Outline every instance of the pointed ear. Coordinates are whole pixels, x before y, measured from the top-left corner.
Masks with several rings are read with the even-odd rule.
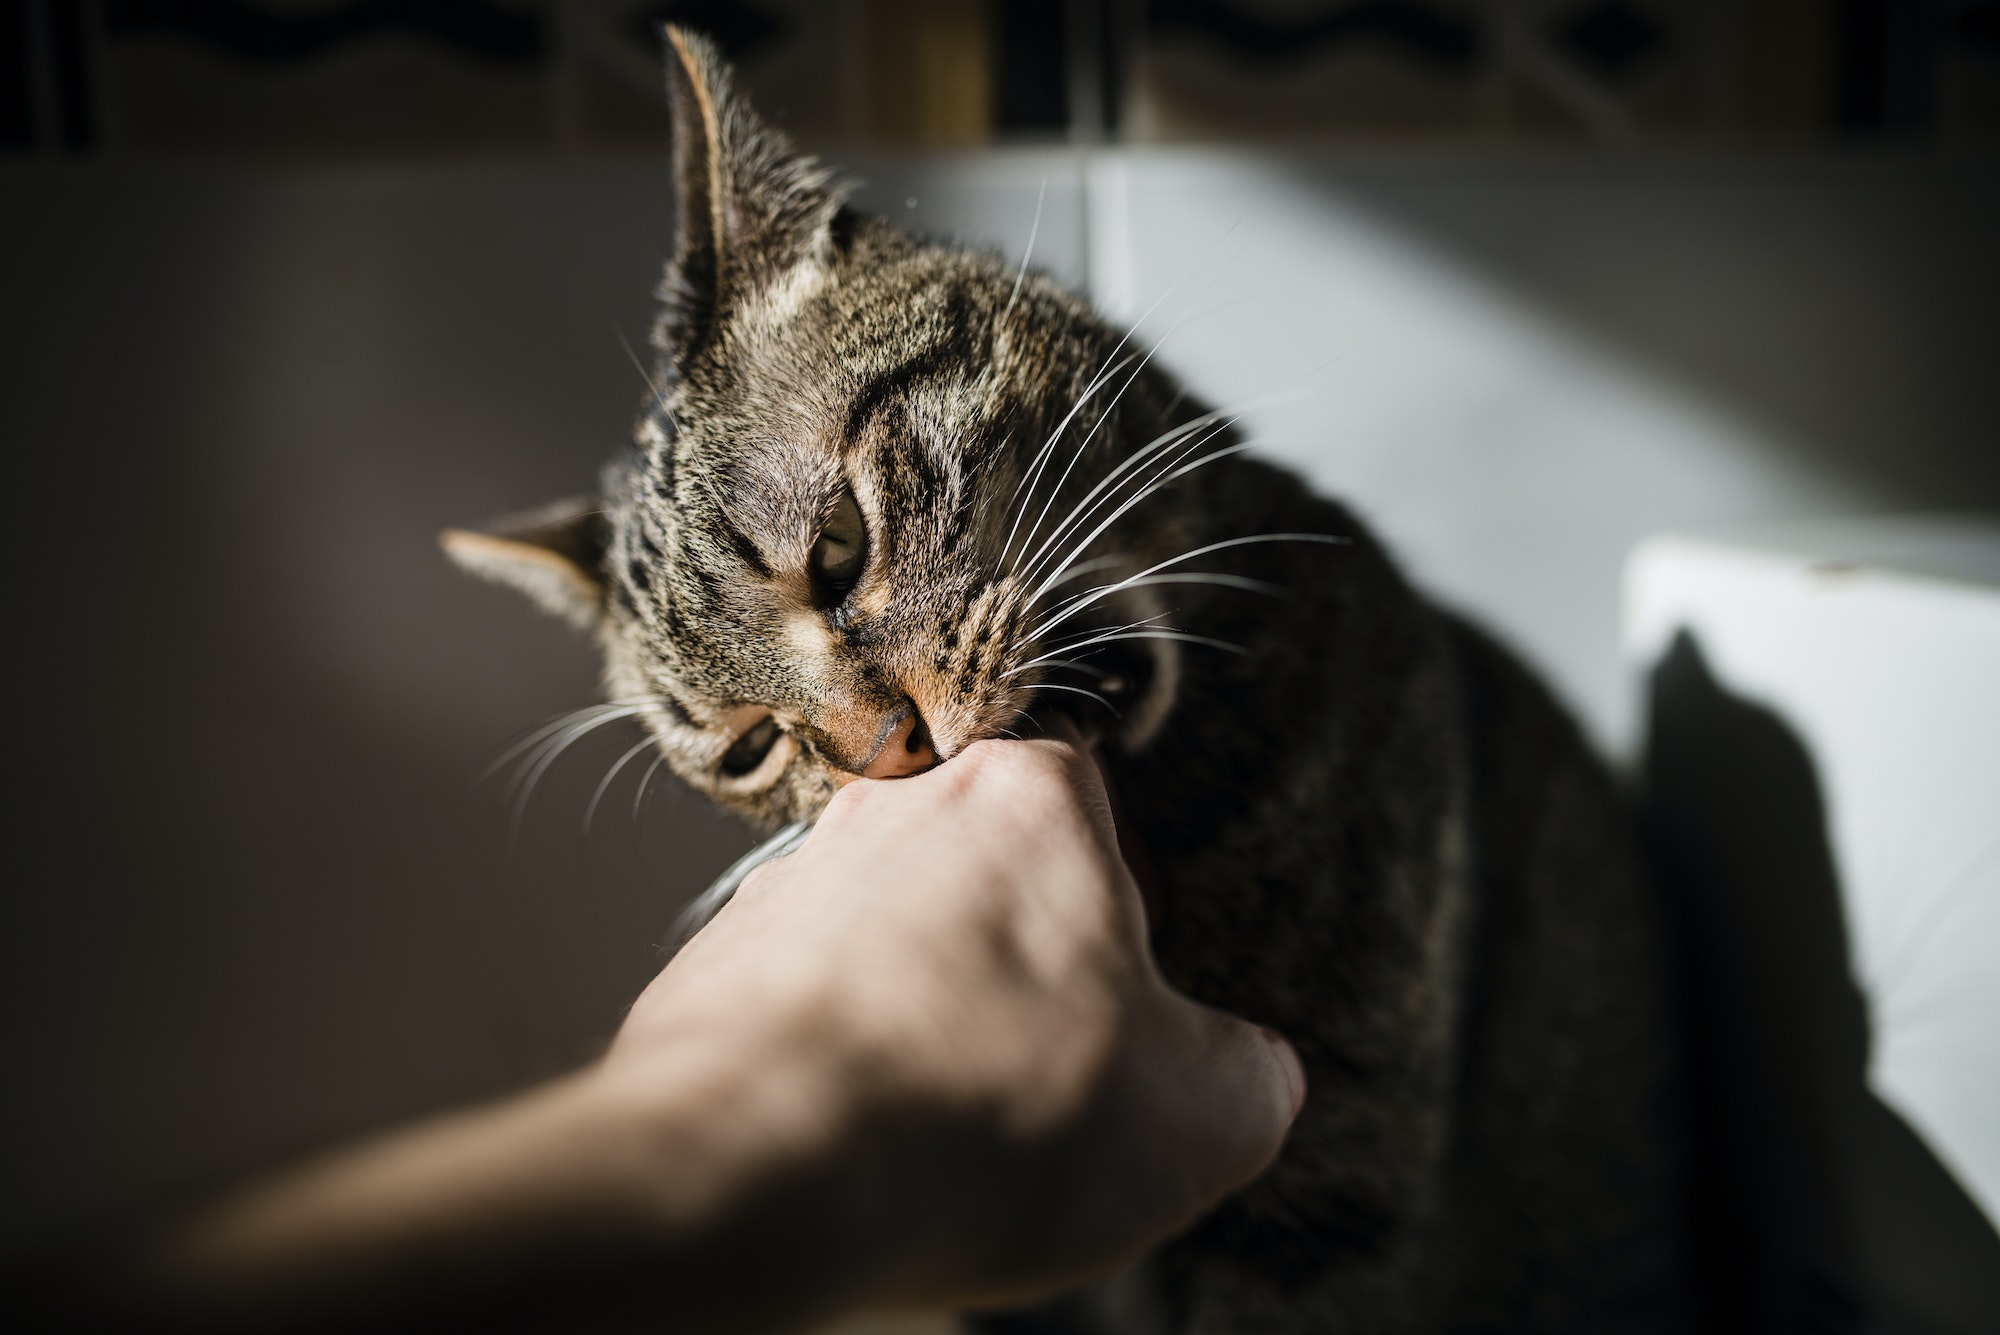
[[[811,157],[799,153],[783,135],[767,126],[735,91],[729,69],[711,43],[678,27],[663,29],[666,46],[666,83],[670,108],[679,234],[677,250],[664,290],[669,309],[662,330],[683,355],[703,341],[719,308],[831,248],[832,223],[849,189]]]
[[[517,589],[545,610],[585,630],[593,627],[601,617],[604,595],[602,568],[609,535],[602,510],[597,501],[577,498],[498,519],[484,531],[446,529],[439,535],[440,546],[457,565],[476,576]]]

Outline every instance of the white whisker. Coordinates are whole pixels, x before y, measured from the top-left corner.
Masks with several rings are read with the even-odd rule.
[[[1142,487],[1163,471],[1202,447],[1231,424],[1207,422],[1166,433],[1130,456],[1107,474],[1072,510],[1030,558],[1020,564],[1020,574],[1025,581],[1039,573],[1065,536],[1108,501],[1116,497],[1121,488],[1135,481]],[[1125,473],[1150,459],[1154,468],[1153,474],[1141,479],[1136,470],[1128,477]],[[1085,547],[1079,546],[1070,550],[1068,559],[1073,560],[1083,554]],[[1064,569],[1067,562],[1057,564],[1056,570]]]
[[[1167,613],[1157,613],[1147,617],[1117,626],[1102,626],[1083,629],[1051,641],[1042,647],[1046,651],[1064,651],[1071,641],[1086,640],[1094,636],[1136,629],[1153,627],[1171,629],[1160,625]]]
[[[665,760],[664,753],[656,753],[652,762],[645,771],[635,792],[632,808],[632,818],[635,822],[639,820],[641,812],[641,805],[649,790],[649,786]]]
[[[1189,279],[1191,271],[1174,282],[1130,325],[1075,403],[1042,446],[1015,491],[1009,507],[1018,507],[1000,556],[1002,567],[1006,568],[1020,522],[1032,502],[1035,486],[1057,442],[1088,398],[1130,361],[1129,357],[1112,367],[1112,362],[1132,338],[1135,331]],[[1233,224],[1196,262],[1204,260],[1232,236],[1239,224]],[[1222,271],[1211,277],[1211,284]]]
[[[576,726],[545,746],[540,756],[524,766],[525,776],[514,799],[510,833],[517,836],[527,804],[539,782],[560,755],[589,732],[623,718],[631,717],[641,712],[637,707],[622,711],[610,713]]]
[[[1142,374],[1166,342],[1187,318],[1190,307],[1184,307],[1181,313],[1152,346],[1124,382],[1074,451],[1071,459],[1049,494],[1036,518],[1023,540],[1023,548],[1031,545],[1066,483],[1087,450],[1092,439],[1110,418],[1125,394]],[[1211,285],[1219,273],[1210,278]]]
[[[1029,633],[1029,639],[1038,639],[1102,598],[1131,589],[1172,584],[1194,584],[1235,589],[1276,597],[1283,597],[1289,592],[1282,586],[1251,578],[1214,572],[1184,572],[1167,574],[1137,576],[1095,589],[1074,598],[1052,610],[1051,616]]]
[[[590,705],[555,716],[534,729],[518,742],[507,748],[492,762],[483,769],[474,781],[476,785],[489,779],[512,760],[538,743],[582,716],[605,710],[616,709],[645,702],[650,702],[650,698],[633,698]]]
[[[1111,675],[1108,671],[1084,660],[1059,659],[1047,660],[1047,666],[1063,667],[1084,672],[1102,679]]]
[[[577,725],[545,741],[521,761],[502,788],[501,801],[518,807],[517,798],[525,802],[525,789],[530,789],[563,750],[594,729],[629,715],[603,715]]]
[[[503,800],[510,799],[523,774],[530,767],[534,765],[549,747],[557,745],[571,730],[579,728],[586,730],[599,724],[639,713],[640,707],[633,705],[605,705],[572,711],[539,730],[529,740],[511,749],[503,760],[488,768],[488,774],[507,759],[527,753],[502,790]]]
[[[1138,377],[1166,341],[1185,320],[1193,307],[1192,298],[1170,327],[1154,344],[1079,446],[1062,478],[1051,492],[1024,544],[1032,541],[1035,532],[1060,494],[1062,486],[1087,447],[1096,430],[1110,415],[1125,392]],[[1116,355],[1160,306],[1186,283],[1199,265],[1230,239],[1242,223],[1238,219],[1164,292],[1129,326],[1112,353]],[[1020,507],[1001,553],[1002,566],[1010,569],[1009,560],[1016,529],[1033,500],[1034,488],[1030,487],[1024,499],[1017,485],[1015,501]],[[1054,445],[1075,415],[1076,408],[1072,408],[1038,454],[1035,464],[1035,475],[1038,480],[1047,458],[1051,456]],[[1197,296],[1205,294],[1235,260],[1233,255],[1209,275],[1208,282]],[[1099,385],[1094,379],[1090,389],[1094,391]]]
[[[1004,679],[1055,662],[1062,661],[1064,655],[1093,647],[1098,644],[1106,642],[1119,635],[1143,629],[1172,629],[1151,625],[1161,619],[1157,616],[1108,630],[1084,632],[1068,638],[1065,642],[1050,646],[1044,654],[1007,670],[999,675]]]
[[[1039,568],[1063,535],[1092,514],[1117,490],[1122,476],[1152,456],[1169,452],[1178,444],[1198,432],[1206,433],[1182,449],[1178,457],[1182,458],[1248,413],[1277,404],[1298,401],[1309,396],[1299,391],[1282,391],[1272,394],[1238,402],[1221,409],[1213,410],[1165,432],[1129,456],[1097,483],[1050,534],[1036,554],[1020,566],[1025,579]],[[1170,468],[1176,460],[1170,458],[1160,463],[1160,468]]]
[[[1119,554],[1107,554],[1088,561],[1078,563],[1068,568],[1056,583],[1065,583],[1091,573],[1117,565],[1125,558]]]
[[[1024,579],[1032,578],[1042,571],[1051,555],[1063,538],[1099,509],[1131,479],[1122,476],[1153,455],[1171,450],[1174,445],[1192,432],[1201,429],[1210,423],[1229,418],[1232,422],[1252,411],[1269,405],[1314,397],[1309,391],[1297,388],[1300,383],[1320,374],[1330,362],[1293,381],[1291,388],[1210,412],[1170,430],[1129,456],[1097,483],[1050,534],[1033,556],[1023,561],[1017,559],[1011,568]],[[1030,532],[1030,541],[1037,532],[1055,498],[1052,494]],[[1090,545],[1087,541],[1075,546],[1071,552],[1071,560],[1083,555]],[[1161,471],[1171,467],[1179,459],[1169,459],[1162,467]],[[1183,458],[1193,450],[1190,446],[1180,451],[1179,458]],[[1175,473],[1164,480],[1169,481],[1181,474]],[[1055,568],[1059,571],[1064,567],[1059,563]]]
[[[1016,280],[1001,318],[1005,319],[1016,303],[1035,245],[1046,194],[1047,176],[1043,175],[1040,185],[1037,201],[1030,232]]]
[[[596,809],[617,775],[630,760],[646,749],[655,745],[655,740],[649,735],[622,755],[611,767],[594,791],[586,807],[583,822],[583,830],[586,835],[590,831]]]
[[[1071,651],[1106,643],[1150,639],[1202,645],[1238,654],[1248,653],[1245,647],[1217,639],[1169,629],[1152,629],[1105,635],[1069,647]],[[1040,665],[1050,660],[1039,658],[1001,675],[1006,676]]]
[[[1111,362],[1127,341],[1122,339],[1107,359],[1106,363],[1084,388],[1069,410],[1037,452],[1016,488],[1008,506],[1016,512],[1001,552],[1001,564],[1005,568],[1019,526],[1032,499],[1042,473],[1057,441],[1088,400],[1114,375],[1133,360],[1129,357],[1113,366]]]
[[[1142,489],[1119,504],[1074,550],[1079,553],[1088,550],[1089,546],[1123,515],[1176,479],[1206,465],[1242,452],[1253,447],[1250,441],[1211,452],[1192,462],[1181,466],[1165,476],[1153,479]],[[1029,597],[1030,606],[1048,592],[1051,586],[1046,582]]]
[[[1239,655],[1247,654],[1248,650],[1243,646],[1211,637],[1174,630],[1142,630],[1109,637],[1105,642],[1129,641],[1150,639],[1198,645],[1215,648]]]
[[[1037,683],[1033,689],[1037,691],[1063,691],[1087,696],[1101,704],[1115,716],[1122,718],[1122,713],[1104,697],[1096,692],[1080,687],[1075,687],[1045,682]]]
[[[673,417],[668,405],[664,388],[646,368],[626,338],[622,330],[617,330],[617,335],[622,348],[653,394],[660,412],[673,424]]]
[[[1189,560],[1230,548],[1273,542],[1301,542],[1348,546],[1351,539],[1336,535],[1297,533],[1271,533],[1233,538],[1212,543],[1158,563],[1128,578],[1078,596],[1052,610],[1060,612],[1063,617],[1124,588],[1136,586],[1140,582],[1158,577],[1157,573]],[[1046,620],[1029,638],[1038,639],[1059,622]],[[1261,591],[1283,592],[1278,586],[1264,585]],[[1215,576],[1211,573],[1210,578],[1241,579],[1234,576]]]

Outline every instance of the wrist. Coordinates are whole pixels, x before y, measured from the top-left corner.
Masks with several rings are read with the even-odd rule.
[[[579,1124],[593,1127],[616,1171],[603,1177],[607,1211],[639,1222],[670,1262],[677,1328],[703,1327],[707,1316],[685,1310],[686,1301],[712,1291],[718,1326],[732,1330],[800,1327],[872,1304],[885,1295],[897,1252],[893,1223],[879,1207],[870,1154],[855,1152],[869,1122],[869,1080],[854,1070],[852,1048],[826,1041],[827,1015],[802,1005],[685,1026],[677,1037],[616,1049],[604,1062],[578,1076]]]

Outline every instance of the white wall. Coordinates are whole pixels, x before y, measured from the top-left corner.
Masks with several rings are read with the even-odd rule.
[[[1824,160],[1723,163],[1571,157],[1397,162],[1206,151],[1105,154],[1089,164],[1091,285],[1105,309],[1168,338],[1159,356],[1217,405],[1299,387],[1311,397],[1253,412],[1248,419],[1270,452],[1361,507],[1429,588],[1491,622],[1552,677],[1604,742],[1629,747],[1636,712],[1616,652],[1620,566],[1633,544],[1656,530],[1927,505],[2000,504],[2000,411],[1981,349],[2000,348],[2000,175],[1981,166]]]

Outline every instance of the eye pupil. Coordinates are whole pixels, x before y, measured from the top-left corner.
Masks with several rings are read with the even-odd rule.
[[[780,732],[774,718],[767,716],[741,735],[723,756],[720,766],[723,775],[734,778],[743,776],[755,770],[769,753]]]
[[[837,601],[847,593],[858,579],[864,566],[867,553],[867,531],[858,505],[850,491],[844,491],[822,526],[811,551],[812,574],[827,601]]]

